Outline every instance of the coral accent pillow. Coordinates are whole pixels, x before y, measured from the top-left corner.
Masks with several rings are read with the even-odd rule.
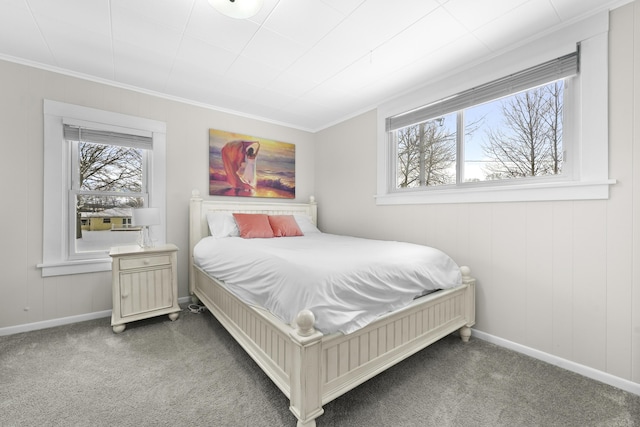
[[[274,237],[282,237],[303,236],[303,234],[299,227],[297,222],[293,215],[269,215],[268,218],[271,227],[273,231]]]
[[[247,214],[235,213],[233,214],[240,232],[240,237],[245,238],[272,238],[274,235],[268,219],[268,215],[264,214]]]

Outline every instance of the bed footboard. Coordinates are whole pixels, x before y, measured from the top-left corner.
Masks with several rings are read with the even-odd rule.
[[[334,335],[323,340],[321,360],[322,364],[323,405],[447,335],[459,330],[462,341],[468,341],[471,332],[470,328],[475,322],[474,295],[475,291],[475,281],[471,279],[459,287],[434,293],[415,301],[412,305],[400,311],[388,314],[368,326],[348,335]]]
[[[267,312],[256,309],[245,304],[198,268],[193,266],[194,278],[192,292],[209,310],[287,397],[290,398],[290,381],[289,374],[291,370],[293,343],[290,337],[291,328],[281,323],[274,323],[275,318]]]
[[[316,418],[324,412],[322,406],[447,335],[458,330],[463,341],[468,341],[471,333],[470,327],[475,323],[475,281],[466,267],[462,268],[463,284],[455,288],[436,292],[414,301],[411,305],[399,311],[387,314],[364,328],[347,335],[340,334],[324,335],[313,328],[316,319],[310,311],[304,310],[297,316],[295,328],[284,324],[268,312],[248,306],[198,268],[194,267],[193,293],[204,303],[220,322],[290,400],[290,409],[298,420],[298,427],[314,427]]]

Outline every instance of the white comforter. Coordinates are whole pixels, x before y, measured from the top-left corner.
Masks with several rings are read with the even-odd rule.
[[[434,248],[407,243],[373,240],[319,233],[297,237],[258,239],[246,239],[235,237],[216,239],[210,236],[199,242],[194,249],[194,262],[211,276],[220,280],[229,290],[247,303],[265,308],[288,324],[293,324],[296,316],[302,309],[310,309],[316,317],[315,328],[326,334],[338,331],[347,334],[364,326],[382,314],[408,305],[415,297],[434,290],[450,288],[462,284],[459,268],[449,256]]]

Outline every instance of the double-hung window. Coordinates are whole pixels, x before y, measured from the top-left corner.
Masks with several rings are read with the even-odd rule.
[[[608,186],[614,182],[607,177],[607,38],[608,22],[605,15],[601,15],[489,61],[471,70],[459,73],[379,108],[378,175],[377,204],[445,203],[464,202],[593,199],[608,197]],[[523,52],[528,51],[545,60],[533,64]],[[421,94],[429,101],[408,109],[402,105],[412,106]],[[483,74],[493,77],[486,82],[481,80]],[[466,88],[467,81],[478,83]],[[501,75],[502,67],[511,71]],[[552,58],[546,51],[557,52]]]
[[[44,195],[43,262],[38,265],[44,276],[106,271],[111,269],[109,251],[112,246],[136,244],[139,232],[131,221],[133,209],[145,207],[159,208],[161,225],[152,226],[153,238],[160,243],[165,242],[166,168],[166,126],[164,122],[53,101],[44,100]]]
[[[138,229],[131,227],[132,209],[148,206],[149,199],[148,186],[148,179],[150,151],[153,147],[152,133],[133,130],[124,133],[91,128],[69,121],[63,124],[64,138],[69,147],[70,156],[69,225],[69,259],[93,258],[107,252],[111,246],[131,244],[135,244],[138,237]]]

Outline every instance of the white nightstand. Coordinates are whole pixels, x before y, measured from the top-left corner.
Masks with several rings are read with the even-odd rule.
[[[178,304],[177,287],[177,253],[178,249],[173,243],[149,248],[142,248],[138,246],[124,246],[111,248],[110,255],[112,259],[112,285],[113,307],[111,324],[115,333],[124,331],[126,323],[160,315],[168,314],[172,321],[178,319],[180,308]]]

